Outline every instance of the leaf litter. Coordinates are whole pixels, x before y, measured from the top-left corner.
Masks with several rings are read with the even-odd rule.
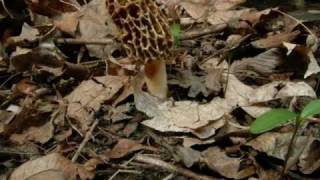
[[[167,14],[170,25],[175,24],[182,32],[174,39],[179,41],[167,62],[169,98],[161,100],[149,93],[145,87],[138,64],[127,56],[118,37],[120,33],[106,6],[106,0],[27,1],[17,0],[2,3],[1,19],[0,88],[0,178],[9,179],[144,179],[272,179],[279,179],[294,126],[289,123],[272,131],[255,136],[249,133],[249,126],[257,117],[273,108],[289,108],[294,111],[300,111],[305,104],[318,96],[319,51],[318,46],[319,24],[317,18],[303,17],[300,12],[284,12],[282,6],[260,10],[248,6],[245,0],[157,0],[161,12]],[[320,178],[319,133],[319,118],[315,117],[306,121],[299,133],[289,161],[289,178]]]

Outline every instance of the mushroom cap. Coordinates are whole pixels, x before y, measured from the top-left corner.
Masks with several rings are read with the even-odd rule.
[[[106,6],[114,22],[119,30],[119,39],[122,43],[128,56],[129,57],[139,62],[144,63],[150,60],[154,60],[163,59],[169,56],[171,47],[173,46],[173,38],[170,31],[168,20],[164,14],[153,0],[106,0]]]

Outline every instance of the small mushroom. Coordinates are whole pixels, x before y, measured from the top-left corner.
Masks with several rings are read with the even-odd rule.
[[[144,65],[144,78],[150,93],[160,98],[166,98],[167,94],[167,84],[166,61],[169,57],[170,51],[173,45],[173,38],[170,31],[169,24],[166,17],[153,0],[106,0],[106,6],[112,18],[120,33],[119,39],[122,43],[127,54],[130,58],[134,59],[137,64]]]

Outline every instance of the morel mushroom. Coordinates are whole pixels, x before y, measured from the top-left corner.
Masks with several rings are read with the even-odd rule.
[[[173,45],[173,39],[170,31],[168,22],[166,17],[153,0],[106,0],[106,5],[108,9],[109,13],[112,17],[112,19],[118,28],[120,33],[119,40],[121,41],[128,56],[133,59],[139,64],[144,64],[144,71],[146,84],[150,93],[160,98],[165,98],[167,95],[167,84],[166,63],[166,59],[169,57],[170,51]]]

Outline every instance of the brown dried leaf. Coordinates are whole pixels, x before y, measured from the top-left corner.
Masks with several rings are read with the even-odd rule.
[[[245,58],[239,61],[236,61],[231,65],[230,70],[238,79],[243,80],[249,78],[254,80],[259,79],[265,79],[271,75],[276,72],[276,68],[282,63],[283,59],[281,54],[279,50],[277,49],[271,49],[254,57],[250,58]]]
[[[314,98],[316,95],[313,89],[307,83],[303,82],[278,81],[273,82],[259,87],[255,89],[245,84],[232,75],[228,75],[228,83],[225,97],[230,106],[235,106],[233,107],[239,106],[243,109],[249,113],[254,117],[256,117],[269,110],[265,107],[253,106],[257,103],[267,102],[272,100],[284,98],[288,97],[303,96]]]
[[[11,59],[11,63],[16,70],[22,72],[22,71],[31,70],[32,66],[35,65],[47,66],[53,68],[63,67],[63,62],[61,57],[56,53],[50,49],[38,47],[39,48],[31,49],[33,50],[17,48],[17,50],[12,54]]]
[[[54,153],[47,155],[37,159],[28,161],[17,168],[11,175],[9,180],[21,180],[37,178],[38,179],[61,179],[76,180],[78,175],[80,176],[80,179],[91,179],[94,177],[89,172],[79,165],[73,163],[69,160],[57,153]]]
[[[226,153],[221,149],[217,147],[212,147],[210,148],[209,148],[203,152],[202,153],[202,158],[209,168],[217,172],[225,177],[235,179],[242,179],[251,176],[256,173],[255,172],[255,167],[252,165],[247,165],[247,167],[243,168],[243,167],[240,169],[241,158],[232,158],[226,155]]]
[[[147,114],[151,119],[143,122],[144,125],[162,132],[190,132],[194,133],[195,130],[208,125],[210,123],[216,122],[221,120],[225,114],[231,113],[232,107],[225,100],[220,98],[216,98],[209,103],[205,104],[200,104],[196,102],[186,101],[175,101],[174,105],[169,101],[161,103],[155,98],[144,92],[135,93],[135,104],[137,109]],[[206,130],[203,132],[211,132],[210,135],[225,121],[222,121],[218,123],[211,126],[211,130]],[[195,135],[199,135],[196,132]]]
[[[80,12],[78,11],[74,12],[64,13],[62,15],[58,16],[56,16],[53,20],[53,24],[59,29],[63,32],[67,33],[73,36],[75,36],[79,21],[80,16]]]
[[[289,42],[295,39],[300,33],[300,31],[296,30],[297,31],[289,32],[284,32],[277,34],[269,36],[263,39],[261,39],[251,42],[252,45],[257,48],[264,48],[266,49],[279,47],[284,42]]]
[[[207,20],[211,25],[215,25],[226,24],[230,22],[232,20],[236,20],[240,19],[241,15],[251,10],[249,9],[242,9],[240,10],[236,10],[222,11],[210,12],[207,18]]]
[[[28,2],[29,4],[30,9],[34,12],[51,17],[57,16],[62,14],[66,12],[73,12],[77,10],[80,6],[76,0],[67,0],[61,1],[43,0],[32,0]]]
[[[187,13],[193,18],[199,21],[202,21],[208,17],[206,16],[214,16],[211,14],[216,12],[214,11],[218,11],[229,12],[226,10],[230,10],[245,2],[245,0],[185,0],[181,0],[180,3],[181,7],[186,10]]]
[[[107,101],[112,99],[116,93],[118,93],[120,89],[124,86],[124,84],[128,82],[128,77],[112,76],[104,76],[102,77],[96,77],[91,80],[84,81],[70,94],[64,98],[68,101],[67,115],[77,121],[78,125],[80,126],[81,130],[86,131],[90,124],[92,123],[93,119],[90,112],[98,110],[103,102]]]
[[[117,37],[119,32],[117,28],[107,10],[105,0],[94,0],[82,7],[80,12],[81,14],[79,21],[79,30],[80,34],[78,36],[85,39],[98,39],[112,37]],[[105,45],[85,45],[88,49],[91,56],[97,57],[104,58],[112,53],[118,46],[116,42],[111,44]]]
[[[315,138],[303,152],[299,158],[299,161],[298,166],[299,166],[301,171],[305,174],[310,174],[320,169],[320,140]]]
[[[193,148],[187,147],[178,146],[176,151],[177,155],[181,158],[185,166],[190,168],[191,167],[200,160],[201,154],[200,152],[192,149]]]
[[[290,61],[304,61],[302,62],[300,63],[308,63],[306,71],[304,73],[304,78],[306,78],[314,74],[316,74],[320,72],[320,67],[311,49],[305,47],[300,45],[289,43],[284,42],[283,44],[287,49],[287,55],[290,59]],[[307,62],[303,62],[305,61],[309,61]],[[289,61],[288,64],[290,63]],[[302,69],[304,68],[299,68]]]
[[[118,143],[114,146],[112,150],[106,153],[106,156],[111,159],[117,159],[122,158],[132,153],[140,150],[144,148],[144,146],[139,143],[139,142],[128,139],[119,139]]]
[[[14,88],[14,93],[15,91],[16,95],[33,95],[31,96],[35,95],[34,92],[38,87],[35,83],[35,82],[32,81],[28,79],[23,79],[17,83]]]
[[[51,121],[48,122],[44,124],[45,125],[35,127],[31,127],[23,131],[23,133],[19,134],[13,134],[10,136],[10,140],[13,142],[20,144],[22,144],[28,141],[37,142],[43,144],[47,142],[53,137],[54,131],[54,127]]]

